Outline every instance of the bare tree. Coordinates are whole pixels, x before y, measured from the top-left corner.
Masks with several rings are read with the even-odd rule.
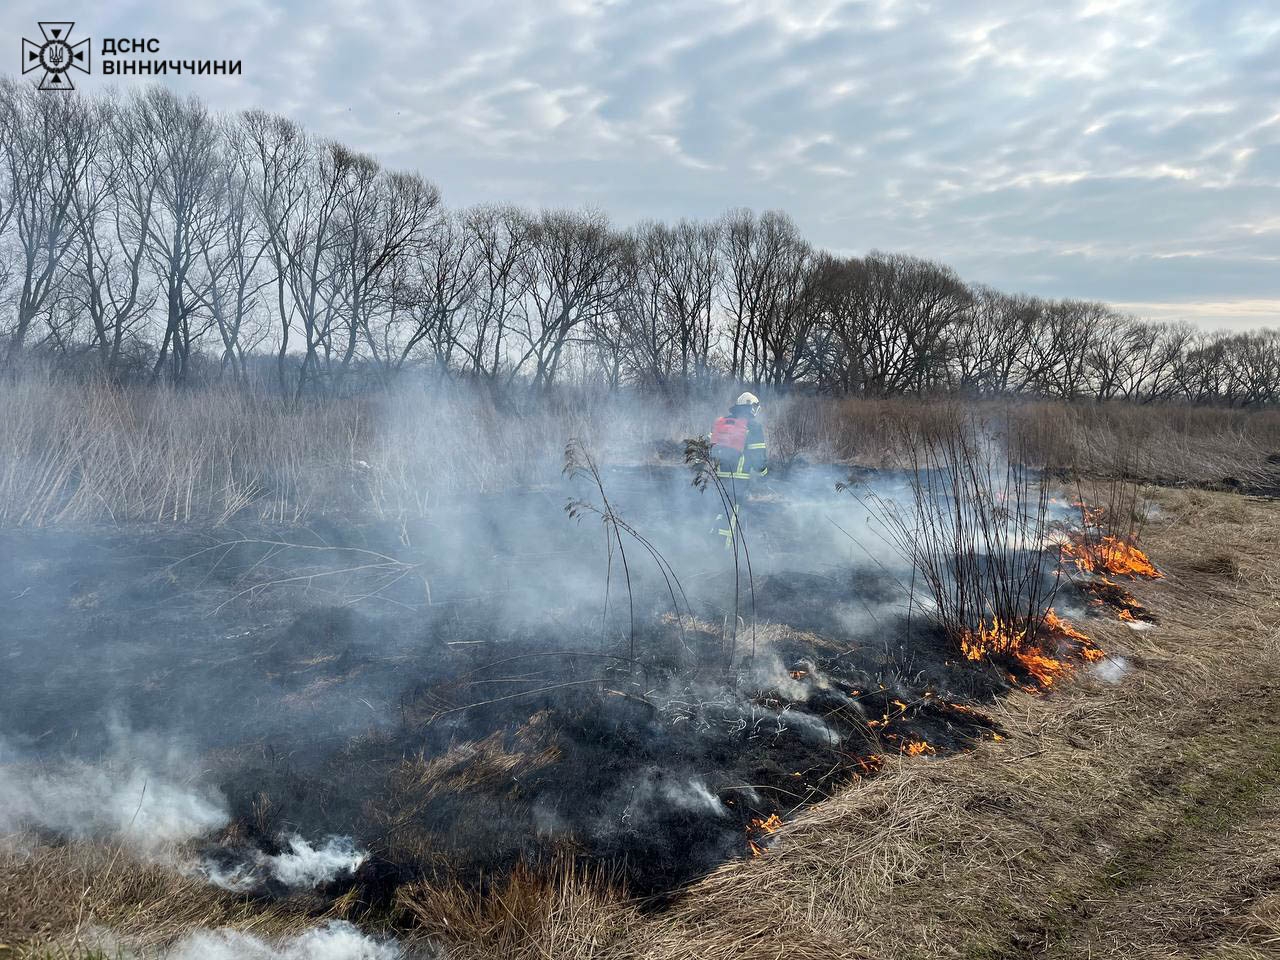
[[[199,313],[201,299],[192,295],[189,278],[199,256],[199,237],[220,216],[218,178],[222,162],[217,126],[203,104],[194,97],[183,98],[163,88],[153,87],[136,96],[130,104],[137,133],[131,145],[138,154],[139,169],[153,181],[145,189],[153,191],[153,206],[147,224],[146,255],[159,282],[159,296],[164,312],[163,335],[152,372],[154,379],[166,371],[173,382],[185,380],[194,345],[213,322],[208,315]]]
[[[1040,317],[1037,332],[1029,344],[1026,366],[1027,383],[1033,392],[1068,399],[1077,399],[1089,392],[1090,383],[1087,362],[1088,350],[1105,324],[1114,322],[1115,317],[1103,303],[1065,299],[1048,303]]]
[[[287,203],[273,212],[279,219],[273,233],[282,294],[288,292],[287,305],[281,304],[282,324],[300,324],[304,344],[303,358],[291,391],[296,403],[312,380],[319,381],[321,370],[321,349],[327,349],[339,293],[338,261],[344,240],[337,226],[343,196],[359,157],[337,144],[329,143],[306,151],[303,165],[288,183]]]
[[[94,328],[89,348],[95,349],[102,368],[115,374],[121,373],[122,353],[127,336],[135,333],[157,301],[157,292],[144,271],[159,179],[151,164],[156,155],[142,147],[147,131],[130,105],[107,99],[98,106],[102,140],[74,196],[81,237],[78,268],[83,278],[84,306]]]
[[[967,309],[957,316],[949,334],[949,354],[952,376],[951,387],[965,393],[1000,394],[1016,392],[1019,387],[1015,374],[1033,336],[1042,305],[1036,298],[1009,295],[985,286],[974,286]]]
[[[221,363],[224,370],[230,368],[234,377],[243,380],[247,374],[247,357],[267,336],[267,325],[258,319],[262,292],[273,281],[265,267],[271,245],[270,234],[256,207],[253,184],[249,178],[253,148],[245,125],[231,122],[220,125],[225,159],[218,169],[215,188],[220,215],[198,223],[196,234],[200,269],[188,275],[188,288],[215,323],[221,343]]]
[[[735,210],[726,215],[723,225],[725,258],[724,301],[730,324],[728,334],[730,349],[730,376],[758,384],[762,381],[766,367],[766,339],[782,293],[781,287],[787,280],[796,245],[801,242],[794,224],[783,212],[769,211],[759,217],[749,210]]]
[[[1252,407],[1276,403],[1280,384],[1280,331],[1266,330],[1232,335],[1224,339],[1228,372],[1226,400],[1233,405]]]
[[[257,219],[262,229],[274,278],[276,319],[280,333],[276,353],[277,378],[281,392],[288,394],[286,367],[294,311],[286,267],[289,251],[288,227],[295,221],[295,209],[304,197],[303,186],[310,158],[308,141],[299,127],[288,119],[258,111],[249,111],[239,118],[244,137],[233,139],[233,160],[249,188]]]
[[[529,288],[531,273],[524,264],[532,249],[532,220],[516,208],[509,206],[480,206],[466,212],[463,217],[467,233],[474,241],[479,262],[475,279],[474,295],[465,306],[462,335],[456,346],[468,359],[470,372],[491,381],[499,378],[507,358],[512,321]]]
[[[15,324],[9,333],[6,357],[11,364],[22,349],[32,322],[55,300],[67,293],[67,277],[73,266],[75,249],[83,235],[78,218],[76,198],[95,150],[99,132],[96,113],[82,98],[44,94],[24,85],[8,80],[0,81],[0,149],[4,154],[9,207],[3,217],[14,220],[18,249],[18,290]]]
[[[212,329],[223,369],[243,380],[252,351],[270,341],[281,391],[296,401],[308,390],[339,389],[370,358],[373,375],[385,379],[412,365],[510,384],[525,377],[535,390],[573,379],[615,387],[629,381],[672,392],[719,374],[781,390],[799,387],[877,395],[947,391],[1141,402],[1168,400],[1253,406],[1280,403],[1280,347],[1275,333],[1204,334],[1187,324],[1152,324],[1086,300],[1048,301],[965,285],[944,265],[895,253],[844,259],[813,249],[785,213],[732,210],[716,223],[646,223],[620,234],[602,214],[485,206],[446,215],[435,186],[415,174],[385,172],[375,160],[338,144],[310,140],[295,123],[255,111],[220,121],[197,100],[156,88],[122,98],[51,96],[7,80],[0,85],[0,288],[8,363],[26,349],[57,353],[61,363],[84,357],[119,376],[133,363],[182,382]]]
[[[425,241],[423,249],[412,263],[405,261],[397,271],[407,276],[396,280],[395,287],[403,292],[394,297],[393,309],[400,308],[405,322],[397,324],[394,314],[386,325],[381,350],[389,371],[399,372],[417,347],[423,344],[438,375],[445,376],[454,368],[456,354],[465,354],[464,319],[478,297],[479,279],[486,265],[481,238],[470,226],[466,214],[451,214],[439,218]],[[397,336],[402,325],[405,329],[404,336]]]
[[[704,381],[711,373],[716,296],[723,273],[719,252],[720,231],[718,225],[682,221],[673,227],[658,223],[643,224],[632,233],[634,249],[625,300],[619,314],[621,334],[634,376],[640,381],[665,386],[673,380],[683,383]]]
[[[341,298],[344,339],[337,378],[339,385],[349,368],[359,342],[372,343],[370,324],[373,311],[386,301],[381,295],[383,280],[398,261],[417,258],[426,251],[432,228],[438,220],[439,189],[416,174],[382,172],[372,157],[344,152],[335,146],[331,148],[335,170],[344,181],[337,195],[337,214],[332,224],[335,283]]]
[[[526,347],[512,370],[512,376],[532,359],[534,365],[532,384],[535,390],[553,385],[568,346],[586,323],[608,308],[623,279],[625,245],[611,229],[606,216],[595,212],[546,211],[530,222],[530,248],[521,262],[525,291],[515,333]]]
[[[848,262],[842,289],[847,302],[834,312],[841,324],[836,333],[846,365],[845,381],[850,388],[878,396],[930,390],[946,382],[953,329],[971,310],[969,292],[950,269],[917,258],[873,252],[863,259]]]

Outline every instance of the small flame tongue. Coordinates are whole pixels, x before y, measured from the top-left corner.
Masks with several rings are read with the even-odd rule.
[[[758,857],[763,856],[766,851],[762,841],[764,836],[774,833],[783,826],[783,820],[775,813],[766,818],[754,818],[749,821],[746,829],[748,845],[753,856]]]

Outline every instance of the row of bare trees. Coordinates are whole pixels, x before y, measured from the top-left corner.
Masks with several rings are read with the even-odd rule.
[[[677,390],[726,376],[750,384],[875,395],[942,391],[1263,405],[1280,400],[1280,337],[1273,331],[1232,335],[1140,321],[1095,302],[1041,299],[967,285],[947,266],[899,254],[843,258],[812,248],[785,213],[733,210],[715,222],[644,223],[623,231],[593,211],[528,211],[503,205],[447,210],[436,187],[416,173],[393,172],[342,145],[315,139],[290,120],[256,111],[224,117],[161,88],[97,98],[40,93],[16,81],[0,81],[0,341],[7,364],[33,352],[118,377],[188,381],[198,374],[245,378],[269,353],[280,389],[292,397],[391,379],[408,368],[542,390],[570,380]]]

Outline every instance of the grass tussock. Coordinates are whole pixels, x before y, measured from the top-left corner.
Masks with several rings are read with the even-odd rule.
[[[415,936],[425,937],[443,947],[450,960],[489,960],[496,957],[523,960],[569,957],[579,960],[601,960],[614,956],[626,943],[628,930],[638,916],[635,906],[625,900],[606,875],[565,862],[536,870],[522,865],[482,895],[464,887],[415,884],[399,889],[396,905],[415,929]]]
[[[0,889],[4,907],[0,914],[0,941],[15,956],[85,960],[105,950],[108,956],[115,956],[115,948],[99,944],[102,931],[136,948],[163,946],[196,929],[233,927],[267,936],[301,930],[317,922],[296,904],[267,905],[219,890],[199,875],[180,869],[168,860],[141,861],[122,848],[86,841],[49,845],[35,838],[9,837],[0,851]],[[4,948],[0,948],[0,958],[7,958]]]
[[[911,498],[907,507],[872,493],[862,501],[875,511],[888,532],[888,538],[918,576],[930,602],[923,612],[940,625],[958,649],[977,660],[987,653],[1013,653],[1025,638],[1033,641],[1058,589],[1055,558],[1043,548],[1049,528],[1050,483],[1046,471],[1028,468],[1024,458],[991,445],[983,424],[970,419],[903,440],[910,449],[908,476]]]

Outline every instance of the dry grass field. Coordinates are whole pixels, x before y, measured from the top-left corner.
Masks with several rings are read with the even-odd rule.
[[[568,438],[578,438],[606,459],[680,462],[684,438],[704,433],[723,410],[721,398],[615,397],[574,390],[536,404],[521,405],[461,386],[437,388],[408,387],[389,393],[287,406],[268,392],[225,386],[183,389],[66,383],[32,378],[0,381],[0,451],[0,526],[37,526],[88,522],[223,523],[245,519],[298,524],[319,516],[418,517],[458,491],[497,492],[527,483],[544,472],[557,472]],[[1275,492],[1280,490],[1280,411],[1023,400],[978,401],[793,397],[766,403],[764,413],[774,462],[806,460],[885,469],[903,465],[908,436],[977,418],[1032,462],[1094,475],[1122,474],[1147,482]]]

